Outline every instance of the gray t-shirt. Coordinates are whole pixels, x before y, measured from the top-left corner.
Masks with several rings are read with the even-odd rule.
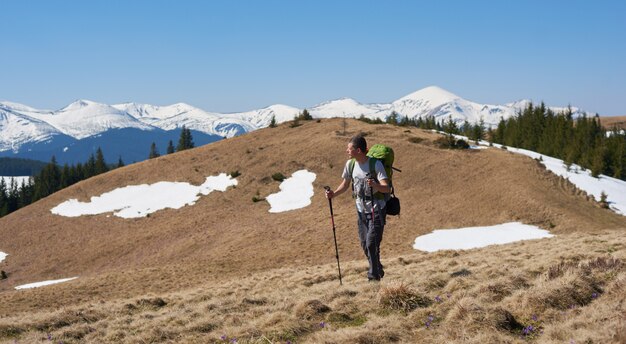
[[[366,174],[370,172],[369,158],[362,164],[355,160],[355,161],[352,177],[349,172],[350,159],[346,163],[342,174],[342,178],[351,181],[354,179],[354,192],[356,196],[356,206],[358,211],[367,213],[371,211],[371,201],[369,200],[371,193],[371,189],[367,184],[367,178]],[[382,162],[378,160],[375,165],[376,178],[379,182],[384,179],[388,179]],[[381,209],[385,207],[385,199],[375,199],[375,204],[374,209]]]

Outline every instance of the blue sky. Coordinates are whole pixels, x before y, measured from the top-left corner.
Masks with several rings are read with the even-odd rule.
[[[58,1],[0,0],[0,99],[48,109],[58,109],[77,99],[87,99],[110,104],[132,101],[160,105],[185,102],[208,111],[235,112],[255,109],[274,104],[285,104],[301,108],[348,96],[362,103],[390,102],[426,86],[436,85],[467,99],[481,103],[500,104],[526,98],[556,106],[571,105],[604,115],[626,115],[626,1],[531,1],[366,1],[235,1],[124,1],[120,0]]]

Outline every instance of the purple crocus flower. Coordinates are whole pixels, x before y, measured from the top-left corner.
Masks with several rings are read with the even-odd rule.
[[[596,299],[598,296],[598,294],[594,292],[595,293],[592,293],[591,297],[593,298],[591,299]]]
[[[325,328],[326,324],[325,322],[321,322],[320,325],[321,328]]]
[[[223,341],[226,341],[227,340],[227,336],[225,335],[223,335],[219,338]]]
[[[533,321],[537,321],[538,318],[537,315],[532,315],[532,319]]]
[[[532,325],[528,325],[530,326],[525,327],[522,332],[524,336],[525,335],[529,335],[533,332],[534,328]]]

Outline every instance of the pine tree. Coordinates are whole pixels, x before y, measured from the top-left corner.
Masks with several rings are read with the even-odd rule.
[[[169,140],[166,152],[167,154],[171,154],[175,152],[175,148],[174,148],[172,140]]]
[[[160,156],[160,155],[156,146],[156,143],[154,142],[153,141],[150,148],[149,157],[147,158],[151,159],[155,158]]]
[[[83,179],[86,179],[91,177],[95,175],[95,164],[96,160],[94,155],[92,154],[91,154],[84,166],[83,173]]]
[[[459,130],[455,122],[452,118],[452,116],[449,116],[448,120],[443,127],[443,131],[450,134],[459,134]]]
[[[307,109],[306,110],[305,108],[301,114],[301,119],[304,120],[311,120],[314,118],[310,114]]]
[[[275,117],[275,115],[272,115],[269,125],[270,128],[275,128],[277,125]]]
[[[121,157],[121,154],[118,159],[118,164],[117,162],[116,168],[119,168],[125,166],[125,165]],[[171,141],[170,142],[171,144]]]
[[[178,144],[176,150],[180,151],[193,148],[194,146],[192,135],[190,129],[188,129],[183,125],[181,132],[181,133]]]
[[[18,209],[26,206],[32,203],[33,187],[32,181],[30,178],[27,183],[23,181],[19,189]]]
[[[605,155],[604,155],[606,150],[601,146],[597,147],[593,154],[591,159],[591,168],[592,176],[594,177],[598,177],[603,171],[604,173],[605,165]]]
[[[481,117],[479,121],[479,123],[475,124],[472,128],[472,137],[477,143],[485,138],[485,126],[483,118]]]
[[[67,163],[65,163],[62,170],[61,169],[60,180],[60,188],[62,189],[69,186],[73,184],[71,176],[71,170]]]
[[[96,158],[94,168],[95,175],[96,175],[107,172],[108,171],[108,167],[104,159],[103,153],[100,147],[98,147],[96,154]]]
[[[73,175],[73,179],[77,182],[84,179],[88,178],[88,176],[86,174],[85,167],[83,164],[79,163],[78,162],[75,168],[75,172]]]
[[[408,126],[412,124],[412,120],[406,115],[404,116],[402,116],[398,124],[401,126]]]
[[[17,182],[15,178],[11,179],[10,187],[9,187],[7,200],[8,206],[8,212],[10,213],[15,211],[18,209],[19,197],[19,190]]]
[[[8,212],[8,207],[7,190],[7,186],[5,181],[4,178],[0,178],[0,217],[4,216],[9,213]]]
[[[472,136],[472,127],[467,119],[466,118],[460,128],[460,131],[461,135],[462,135],[469,138],[470,139],[472,139],[471,134]]]
[[[194,145],[192,134],[190,129],[187,129],[188,144],[188,148],[190,149],[195,147],[195,143]]]
[[[386,122],[388,124],[397,125],[398,123],[398,118],[399,116],[397,112],[393,111],[392,112],[388,117],[387,115]]]
[[[50,161],[35,178],[35,186],[34,190],[33,199],[35,201],[45,197],[59,190],[60,186],[60,173],[59,169],[57,165],[55,156],[53,156]]]

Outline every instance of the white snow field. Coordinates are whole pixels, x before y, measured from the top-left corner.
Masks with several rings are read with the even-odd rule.
[[[201,186],[195,186],[185,182],[159,182],[152,184],[133,185],[119,188],[101,195],[92,197],[90,202],[81,202],[76,199],[66,201],[51,209],[51,213],[68,217],[75,217],[83,215],[92,215],[113,212],[116,216],[124,218],[134,218],[143,217],[159,210],[167,208],[178,209],[186,205],[193,205],[200,198],[200,194],[206,195],[215,190],[224,192],[228,187],[237,185],[237,180],[223,173],[217,176],[209,176]]]
[[[597,201],[600,201],[602,192],[606,194],[610,209],[621,215],[626,216],[626,181],[602,175],[598,177],[593,177],[591,171],[574,164],[570,166],[569,171],[564,161],[528,150],[510,147],[506,149],[511,152],[528,156],[534,159],[541,159],[541,163],[550,171],[559,176],[566,178],[578,188],[594,196]],[[494,147],[502,148],[501,145],[494,144]]]
[[[55,280],[51,280],[26,284],[18,286],[15,287],[16,290],[24,289],[28,289],[40,287],[50,285],[61,283],[73,280],[79,277],[71,277],[73,278],[68,278]]]
[[[312,182],[316,179],[316,174],[305,170],[300,170],[293,173],[291,177],[284,180],[279,187],[281,191],[277,193],[267,196],[266,199],[271,206],[269,212],[274,213],[283,212],[303,208],[311,204],[311,199],[314,194]]]
[[[517,222],[512,222],[493,226],[483,227],[472,227],[453,229],[435,230],[428,234],[417,237],[413,245],[413,249],[429,252],[433,252],[441,250],[452,250],[480,248],[490,245],[511,243],[516,241],[547,238],[554,237],[547,231],[531,225],[527,225]]]
[[[606,194],[610,209],[621,215],[626,216],[626,181],[602,175],[598,177],[593,177],[591,171],[574,164],[568,169],[563,160],[558,159],[532,151],[507,146],[506,149],[510,152],[525,155],[534,159],[540,159],[540,161],[548,170],[557,175],[567,179],[578,188],[595,197],[596,201],[600,201],[602,192]],[[470,142],[469,138],[459,135],[453,135],[458,139],[463,139]],[[489,142],[480,140],[479,144],[483,146],[489,146]],[[493,146],[497,148],[503,148],[503,145],[493,143]],[[474,145],[469,148],[476,148]],[[442,132],[437,133],[447,134]]]
[[[2,262],[8,255],[8,254],[1,251],[0,252],[0,262]]]

